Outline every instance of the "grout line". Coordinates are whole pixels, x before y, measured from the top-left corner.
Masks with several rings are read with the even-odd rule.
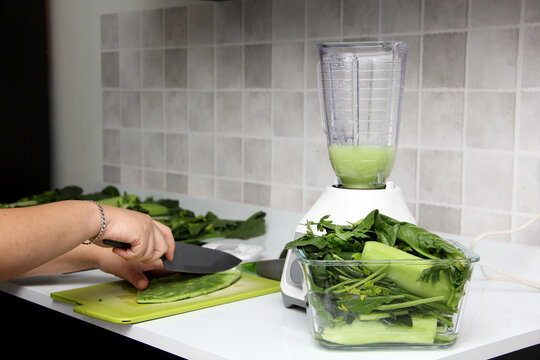
[[[417,151],[416,158],[415,191],[415,218],[418,224],[420,221],[420,185],[421,163],[421,157],[422,139],[421,135],[422,123],[422,110],[423,98],[422,94],[423,84],[423,65],[424,43],[424,37],[421,33],[419,43],[419,52],[418,75],[418,87],[421,91],[418,91],[418,100],[417,109],[418,113],[417,118],[417,142],[416,147]],[[424,28],[425,0],[421,0],[420,21],[420,32],[422,33]]]
[[[467,5],[466,24],[466,29],[465,58],[464,81],[464,88],[465,90],[463,100],[463,112],[462,135],[462,141],[461,145],[462,157],[461,180],[461,199],[460,201],[462,209],[461,208],[460,230],[459,234],[462,235],[465,224],[465,220],[466,218],[463,213],[463,209],[468,207],[465,207],[467,182],[466,178],[467,158],[466,154],[468,154],[467,147],[467,134],[468,118],[467,114],[468,102],[468,95],[471,89],[468,89],[469,83],[469,79],[470,65],[468,60],[468,56],[470,48],[471,12],[472,14],[472,3],[470,0]]]
[[[513,166],[512,189],[512,203],[511,208],[512,212],[511,221],[511,226],[513,227],[517,226],[517,203],[518,181],[519,142],[520,134],[521,101],[522,78],[523,68],[523,59],[525,28],[524,24],[525,12],[525,1],[522,1],[520,11],[520,21],[518,33],[517,55],[516,62],[516,93],[515,102],[513,150]],[[517,235],[515,232],[510,235],[510,241],[515,242]]]

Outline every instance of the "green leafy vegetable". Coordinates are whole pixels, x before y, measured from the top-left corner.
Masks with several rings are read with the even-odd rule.
[[[32,206],[64,200],[94,200],[104,204],[146,213],[155,219],[167,225],[171,228],[176,241],[197,244],[202,244],[204,240],[215,238],[224,238],[247,239],[265,234],[265,213],[261,211],[255,213],[245,220],[232,220],[220,218],[212,212],[208,212],[204,215],[196,215],[193,211],[181,208],[178,200],[170,199],[154,199],[150,197],[143,200],[136,195],[125,193],[122,196],[115,186],[108,186],[99,192],[84,194],[82,189],[78,186],[71,185],[63,188],[51,190],[23,198],[14,203],[4,204],[0,203],[0,208],[10,208]]]
[[[329,216],[322,217],[318,222],[308,221],[306,234],[286,245],[287,249],[295,248],[300,252],[306,274],[309,308],[317,324],[319,338],[326,343],[346,345],[359,345],[369,343],[445,344],[455,341],[454,323],[466,282],[470,279],[471,265],[463,251],[435,234],[410,223],[398,221],[374,210],[364,218],[354,223],[338,225],[329,220]]]
[[[208,294],[225,288],[236,282],[241,276],[241,271],[236,269],[232,269],[226,271],[204,275],[199,275],[179,273],[174,273],[150,279],[148,286],[143,290],[137,290],[137,302],[145,304],[156,303],[164,303],[182,300]]]

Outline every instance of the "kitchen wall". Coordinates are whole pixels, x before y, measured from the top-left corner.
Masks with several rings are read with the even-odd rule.
[[[521,224],[540,210],[540,136],[535,115],[540,109],[540,69],[536,65],[540,50],[540,1],[466,0],[241,0],[221,2],[196,1],[137,6],[97,11],[98,51],[88,60],[101,66],[96,81],[99,107],[91,109],[100,125],[94,144],[103,148],[92,164],[98,168],[88,179],[112,183],[304,212],[334,179],[320,122],[316,68],[316,42],[400,39],[410,45],[406,73],[399,151],[391,179],[401,186],[409,206],[421,225],[436,231],[472,236],[487,230],[504,229]],[[523,232],[497,237],[505,241],[540,243],[540,223]],[[77,180],[68,164],[80,169],[79,161],[72,159],[58,168],[57,185]],[[75,140],[72,146],[63,146],[74,155],[83,151]]]

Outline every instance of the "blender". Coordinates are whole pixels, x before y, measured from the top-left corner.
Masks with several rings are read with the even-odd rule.
[[[326,215],[336,224],[344,225],[358,221],[375,209],[397,220],[416,223],[405,201],[400,188],[388,179],[396,157],[399,130],[400,108],[403,86],[405,65],[408,45],[398,41],[375,41],[371,42],[330,43],[318,44],[319,56],[318,70],[322,124],[326,136],[330,161],[337,177],[336,183],[326,187],[320,197],[305,214],[295,229],[294,240],[305,234],[307,221],[318,221]],[[293,252],[288,250],[281,280],[281,290],[285,306],[305,306],[302,284],[302,272]]]

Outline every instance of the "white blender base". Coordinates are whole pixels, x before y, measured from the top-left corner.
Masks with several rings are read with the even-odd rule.
[[[350,189],[328,186],[319,198],[303,217],[296,227],[296,231],[291,241],[306,233],[306,221],[312,221],[317,222],[323,217],[327,215],[335,224],[344,225],[358,221],[377,208],[381,213],[400,221],[416,224],[416,220],[410,211],[404,199],[400,188],[391,182],[387,182],[385,189]],[[301,269],[294,254],[289,249],[286,259],[281,282],[281,291],[285,307],[298,306],[305,306],[305,293],[302,288]],[[316,229],[312,226],[312,230],[316,233]]]

